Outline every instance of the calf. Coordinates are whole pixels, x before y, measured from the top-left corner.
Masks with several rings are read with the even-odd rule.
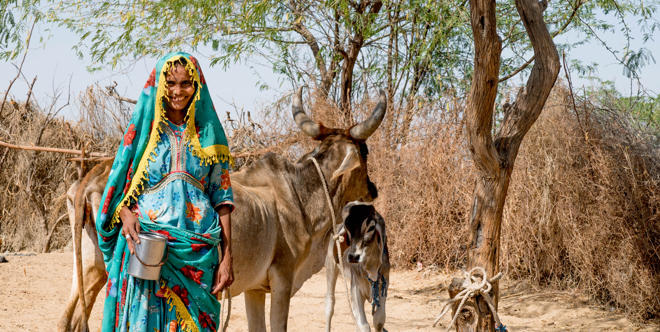
[[[357,322],[356,331],[361,332],[371,331],[365,315],[364,302],[368,299],[372,304],[373,325],[376,331],[380,332],[385,331],[383,327],[386,319],[385,306],[389,281],[389,273],[390,267],[384,220],[371,204],[352,202],[345,206],[342,212],[343,221],[337,234],[345,239],[341,244],[344,264],[344,275],[351,280],[350,290],[354,316]],[[327,290],[326,299],[326,332],[330,332],[335,300],[335,287],[340,268],[338,259],[336,243],[331,240],[326,257]]]

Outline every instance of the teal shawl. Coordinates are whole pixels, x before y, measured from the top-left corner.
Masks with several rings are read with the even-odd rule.
[[[162,131],[161,124],[165,122],[165,102],[166,94],[165,77],[175,61],[182,57],[187,60],[186,69],[193,79],[196,90],[188,109],[186,119],[187,126],[183,136],[195,155],[205,164],[231,161],[226,137],[213,105],[206,82],[196,59],[187,53],[175,52],[162,57],[157,63],[144,87],[116,155],[102,199],[103,207],[98,211],[96,226],[109,280],[116,279],[127,263],[129,254],[125,238],[120,236],[122,225],[119,213],[123,206],[131,206],[143,191],[148,178],[147,164],[154,161],[156,147]],[[192,244],[204,244],[215,247],[220,243],[220,227],[216,225],[201,237],[197,234],[171,226],[152,223],[147,220],[140,220],[142,229],[171,234],[176,240],[175,244],[170,243],[170,258],[161,271],[161,293],[177,310],[177,318],[182,331],[198,331],[197,326],[209,325],[207,317],[199,317],[200,310],[187,310],[181,300],[173,290],[163,284],[163,277],[174,278],[181,268],[177,262],[184,262],[188,265],[206,266],[211,267],[217,265],[217,250],[207,250],[213,254],[200,255],[198,251],[190,250]],[[114,331],[107,326],[119,324],[115,321],[120,298],[107,297],[104,312],[104,330]],[[190,293],[210,291],[192,285],[186,285]],[[200,305],[219,309],[219,304],[213,298],[214,303],[200,303]],[[204,294],[203,300],[208,298],[208,294]],[[110,281],[108,287],[109,295],[111,286]],[[212,276],[212,271],[206,275]]]

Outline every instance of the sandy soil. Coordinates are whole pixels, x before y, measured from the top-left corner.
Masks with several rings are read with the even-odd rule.
[[[51,253],[26,256],[7,255],[9,262],[0,264],[0,331],[54,331],[70,292],[72,265],[72,253]],[[523,283],[503,282],[500,318],[510,331],[660,331],[659,325],[634,325],[622,315],[598,306],[573,294],[565,292],[538,292]],[[447,297],[446,289],[452,276],[428,270],[418,271],[397,271],[392,274],[387,303],[387,322],[385,326],[390,332],[401,331],[444,331],[450,320],[448,315],[441,321],[442,325],[435,328],[430,327]],[[326,288],[324,272],[321,272],[310,279],[292,300],[289,321],[289,331],[321,331],[325,328],[324,301]],[[355,331],[354,326],[348,310],[343,285],[338,283],[337,305],[333,322],[333,331]],[[232,314],[229,327],[229,331],[248,331],[243,298],[241,294],[232,301]],[[100,325],[104,295],[102,291],[95,305],[90,319],[92,330],[96,331]]]

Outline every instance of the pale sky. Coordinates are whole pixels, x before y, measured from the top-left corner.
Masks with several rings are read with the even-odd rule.
[[[61,99],[65,101],[70,82],[72,97],[76,97],[89,86],[98,82],[101,87],[112,85],[117,81],[117,90],[121,95],[137,100],[144,85],[156,63],[157,58],[140,60],[128,73],[107,70],[91,73],[86,70],[91,63],[88,58],[79,59],[71,48],[77,44],[78,37],[64,28],[53,28],[52,35],[44,46],[38,44],[39,36],[34,37],[23,67],[23,72],[30,84],[34,77],[39,76],[32,93],[41,101],[49,100],[55,90],[63,92]],[[223,101],[232,102],[246,111],[258,110],[263,103],[271,103],[275,97],[290,89],[288,82],[280,87],[279,76],[273,73],[271,68],[258,65],[234,64],[225,71],[219,65],[209,67],[210,61],[201,54],[193,54],[199,61],[206,79],[217,111],[224,117],[225,110],[234,110],[232,106]],[[17,71],[14,65],[19,66],[22,58],[22,53],[17,59],[11,62],[0,61],[0,93],[0,99],[3,97],[11,79],[15,77]],[[10,93],[18,100],[25,100],[29,87],[28,82],[21,78],[14,83]],[[259,82],[268,84],[272,89],[260,91],[257,85]],[[75,107],[66,112],[65,116],[78,116]]]
[[[90,74],[85,68],[90,64],[89,59],[79,60],[71,48],[77,43],[78,37],[63,28],[52,28],[52,36],[44,46],[38,43],[40,35],[35,34],[23,68],[24,75],[31,82],[36,75],[38,79],[33,91],[33,96],[45,103],[57,88],[66,95],[70,80],[72,97],[76,97],[89,86],[97,82],[103,87],[117,81],[119,93],[131,98],[137,99],[148,76],[155,64],[156,59],[141,60],[129,73],[114,72],[107,70]],[[199,59],[210,89],[217,110],[223,118],[226,110],[234,109],[221,99],[232,102],[248,111],[260,110],[262,104],[272,102],[278,96],[291,89],[288,80],[281,84],[281,77],[273,73],[270,67],[257,65],[233,64],[225,71],[219,66],[209,67],[209,60],[203,56],[213,53],[209,50],[203,54],[193,54]],[[592,43],[576,48],[566,55],[568,59],[577,59],[587,63],[595,62],[599,64],[599,73],[602,78],[614,81],[621,91],[630,91],[630,81],[622,74],[622,68],[605,48],[597,43]],[[656,36],[656,42],[648,42],[644,47],[649,48],[656,59],[657,64],[652,63],[643,70],[641,81],[644,87],[660,94],[660,36]],[[0,99],[17,71],[13,64],[19,65],[22,55],[13,62],[0,61],[0,93]],[[20,78],[12,88],[11,93],[18,100],[24,100],[28,90],[28,83]],[[614,48],[621,49],[625,41],[618,32],[601,36]],[[587,81],[579,79],[577,73],[571,73],[575,89],[591,83]],[[640,31],[634,31],[637,38],[633,43],[633,50],[637,50],[642,46]],[[75,105],[62,113],[68,117],[78,117]],[[268,84],[272,89],[260,92],[257,86],[259,82]],[[575,38],[577,34],[570,34],[555,39],[556,43],[563,42],[568,38]],[[563,68],[559,76],[564,77]],[[513,81],[519,84],[519,79]]]

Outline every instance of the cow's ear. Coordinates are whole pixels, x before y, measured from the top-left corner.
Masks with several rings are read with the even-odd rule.
[[[360,166],[360,158],[358,153],[354,146],[349,146],[346,151],[346,155],[342,163],[339,167],[333,174],[332,179],[334,179]]]

